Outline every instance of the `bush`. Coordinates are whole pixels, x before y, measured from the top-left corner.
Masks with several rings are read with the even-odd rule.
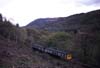
[[[72,45],[72,40],[73,38],[71,34],[64,32],[58,32],[54,34],[48,38],[47,42],[46,42],[49,47],[55,47],[65,49],[69,50],[67,49],[71,49]]]

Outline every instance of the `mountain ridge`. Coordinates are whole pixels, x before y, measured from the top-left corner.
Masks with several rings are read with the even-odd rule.
[[[98,22],[100,22],[99,18],[100,16],[99,17],[100,11],[100,10],[96,10],[94,11],[93,11],[85,13],[75,14],[67,17],[63,17],[51,18],[44,18],[36,19],[36,20],[31,22],[27,25],[24,27],[29,28],[35,28],[41,30],[56,31],[63,31],[76,29],[76,30],[81,28],[82,27],[84,26],[82,25],[90,24],[88,25],[92,24],[96,24],[94,23],[95,21],[98,25],[99,23]]]

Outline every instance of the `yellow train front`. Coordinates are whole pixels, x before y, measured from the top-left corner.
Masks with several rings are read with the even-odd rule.
[[[60,56],[61,58],[65,60],[70,61],[73,59],[73,53],[68,51],[66,51],[62,52],[63,56]]]
[[[69,54],[66,54],[64,59],[67,60],[72,60],[73,58],[72,54],[71,53],[67,53]]]

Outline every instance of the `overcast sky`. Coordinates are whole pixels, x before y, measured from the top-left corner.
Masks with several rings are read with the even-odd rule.
[[[1,13],[10,20],[13,21],[14,24],[19,23],[20,26],[23,26],[27,24],[35,19],[39,18],[54,17],[64,17],[78,13],[87,12],[94,10],[100,9],[100,0],[0,0],[0,13]]]

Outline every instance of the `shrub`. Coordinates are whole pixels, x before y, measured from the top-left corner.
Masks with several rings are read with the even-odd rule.
[[[49,37],[47,41],[47,45],[50,47],[56,47],[64,49],[71,49],[72,45],[72,39],[73,39],[71,34],[64,32],[58,32]]]

